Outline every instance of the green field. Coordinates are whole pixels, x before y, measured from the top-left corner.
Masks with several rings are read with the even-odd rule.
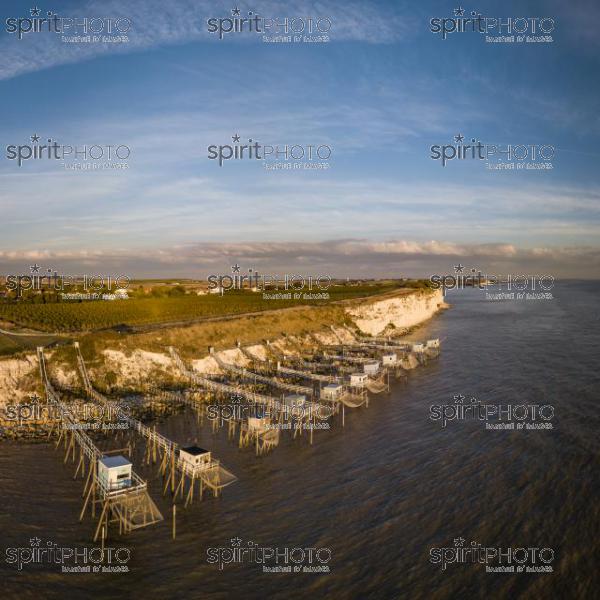
[[[182,323],[217,317],[270,310],[302,305],[322,305],[330,302],[374,295],[398,289],[398,283],[381,283],[368,285],[333,286],[328,290],[331,300],[266,300],[261,293],[233,291],[221,295],[205,295],[187,294],[176,296],[133,298],[126,300],[40,303],[26,302],[0,302],[0,320],[41,331],[58,332],[83,332],[110,328],[122,325],[139,326],[163,323]]]
[[[12,354],[21,350],[25,348],[25,346],[20,344],[12,339],[11,337],[0,334],[0,355],[7,355]]]
[[[36,347],[40,345],[46,345],[67,338],[59,338],[51,336],[26,336],[26,337],[7,335],[0,333],[0,356],[6,356],[25,351],[35,350]]]

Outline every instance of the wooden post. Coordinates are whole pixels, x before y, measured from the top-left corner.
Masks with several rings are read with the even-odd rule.
[[[171,463],[171,491],[173,495],[175,488],[175,449],[173,446],[172,450]]]
[[[86,508],[92,494],[92,492],[94,488],[94,483],[93,481],[89,489],[86,497],[84,503],[80,516],[79,520],[82,521],[85,514]]]
[[[156,430],[156,426],[154,426],[152,439],[153,445],[152,452],[153,450],[153,464],[155,464],[157,459],[157,445]]]
[[[108,508],[109,502],[107,499],[104,503],[103,509],[101,514],[95,534],[94,538],[94,542],[96,541],[100,532],[100,530],[102,530],[103,538],[101,539],[104,539],[104,517]]]
[[[82,466],[82,463],[84,467],[84,459],[82,451],[80,447],[80,455],[76,471],[74,476],[73,479],[76,479],[79,472]],[[82,478],[83,476],[83,470],[82,472]]]
[[[172,509],[172,535],[174,541],[176,538],[176,504],[173,504]]]

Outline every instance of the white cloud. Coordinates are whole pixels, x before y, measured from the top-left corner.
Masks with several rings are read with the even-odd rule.
[[[150,277],[155,276],[201,278],[211,273],[227,273],[230,264],[239,263],[244,269],[251,268],[264,272],[311,274],[318,272],[338,276],[382,277],[389,276],[427,276],[433,273],[451,273],[454,264],[459,262],[487,273],[549,273],[556,277],[577,278],[600,278],[600,248],[583,246],[526,248],[504,243],[476,244],[458,244],[441,240],[423,242],[401,239],[378,242],[370,240],[346,239],[313,243],[291,242],[252,242],[184,244],[161,248],[118,248],[102,251],[95,250],[53,251],[46,249],[23,251],[0,252],[0,267],[7,273],[23,271],[32,260],[67,274],[80,274],[91,268],[100,273],[125,273],[133,277]]]
[[[259,39],[244,35],[237,35],[221,42],[207,31],[206,18],[226,18],[231,16],[232,3],[228,0],[169,0],[131,0],[125,4],[119,0],[108,0],[103,2],[88,2],[73,8],[69,7],[54,12],[62,17],[98,17],[125,18],[131,21],[128,43],[65,43],[61,41],[61,35],[47,32],[24,34],[23,40],[16,39],[16,34],[8,34],[0,45],[3,60],[0,66],[0,79],[6,79],[30,72],[91,59],[98,56],[138,51],[162,45],[182,44],[192,41],[210,41],[216,43],[247,41],[262,43]],[[373,43],[387,43],[397,40],[408,33],[410,18],[393,18],[394,9],[381,11],[374,2],[322,0],[318,1],[302,0],[285,9],[277,0],[261,0],[260,5],[260,14],[266,17],[328,17],[332,22],[331,37],[333,41],[359,41]],[[29,10],[22,10],[8,16],[19,18],[29,17]]]

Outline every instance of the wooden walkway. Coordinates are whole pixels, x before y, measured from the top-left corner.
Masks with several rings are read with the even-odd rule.
[[[161,456],[160,472],[166,479],[164,493],[170,484],[172,492],[176,495],[175,480],[177,471],[182,475],[180,486],[185,485],[185,478],[190,470],[187,465],[178,455],[179,445],[157,431],[145,425],[140,421],[126,414],[118,403],[109,401],[106,397],[95,390],[91,384],[88,372],[78,344],[75,342],[80,373],[88,396],[111,411],[118,417],[119,421],[128,423],[131,428],[147,440],[146,451],[146,463],[150,463],[151,457],[156,463],[157,453]],[[210,464],[200,469],[196,469],[193,478],[189,481],[192,491],[196,478],[201,483],[213,490],[215,497],[225,487],[234,482],[237,478],[220,464],[218,460],[211,458]]]
[[[92,440],[83,429],[85,425],[79,422],[72,414],[52,385],[49,378],[43,348],[38,346],[37,351],[41,379],[44,386],[47,401],[55,406],[61,416],[61,422],[58,427],[56,448],[64,439],[65,451],[65,463],[71,455],[73,463],[79,449],[79,459],[74,479],[80,474],[83,478],[87,469],[87,477],[83,494],[85,501],[79,518],[83,520],[88,504],[95,519],[97,504],[101,506],[100,514],[93,539],[95,543],[102,532],[102,540],[107,536],[109,523],[119,523],[119,533],[125,533],[160,522],[164,518],[148,494],[146,482],[132,471],[131,485],[118,489],[108,489],[98,477],[98,462],[106,455],[95,446]],[[54,430],[50,430],[50,438]]]
[[[222,369],[236,374],[245,379],[249,379],[256,382],[259,381],[279,388],[287,391],[312,397],[314,392],[312,388],[280,381],[274,378],[259,374],[238,366],[227,363],[225,363],[216,353],[211,355]]]

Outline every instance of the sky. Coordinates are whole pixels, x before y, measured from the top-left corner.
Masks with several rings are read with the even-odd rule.
[[[26,2],[5,0],[0,9],[0,273],[26,272],[33,262],[67,273],[125,273],[131,276],[201,277],[228,270],[232,263],[274,270],[326,271],[333,276],[421,276],[448,271],[458,262],[490,272],[551,274],[557,277],[594,278],[600,277],[599,224],[600,179],[599,42],[600,6],[592,1],[494,2],[462,4],[446,2],[320,1],[237,3],[216,1],[170,0]],[[552,43],[488,43],[480,32],[450,33],[446,40],[429,29],[431,18],[454,18],[457,9],[491,18],[526,17],[553,23]],[[231,18],[234,9],[271,18],[322,18],[331,23],[328,42],[267,43],[255,32],[225,34],[222,40],[208,31],[207,20]],[[432,160],[431,146],[456,144],[456,135],[503,148],[510,144],[553,148],[552,169],[492,170],[479,160]],[[50,31],[24,33],[21,40],[8,30],[7,18],[32,18],[31,9],[68,18],[104,18],[129,24],[126,42],[71,42]],[[234,145],[233,136],[267,145],[330,148],[326,169],[267,169],[261,160],[209,160],[209,146]],[[126,166],[118,160],[86,162],[111,166],[107,169],[66,169],[60,160],[10,160],[8,148],[30,144],[33,135],[67,146],[128,147]]]

